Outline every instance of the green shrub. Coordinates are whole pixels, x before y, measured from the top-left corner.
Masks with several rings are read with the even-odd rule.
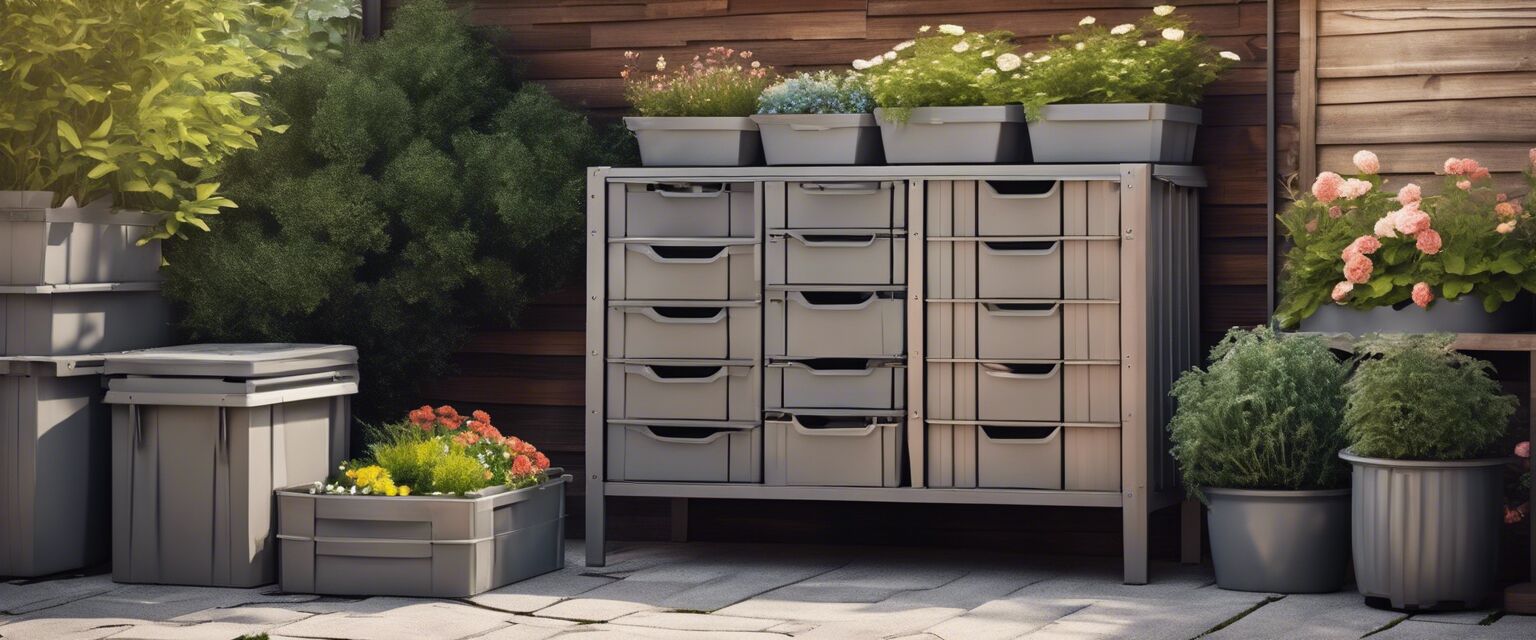
[[[501,479],[494,476],[476,460],[462,451],[456,449],[446,453],[442,458],[438,460],[432,471],[431,491],[446,494],[460,495],[481,489],[494,484],[499,484]]]
[[[375,463],[388,470],[395,483],[415,488],[419,491],[430,491],[436,466],[447,454],[445,443],[426,439],[395,438],[388,441],[377,443],[370,447],[370,452]]]
[[[1348,467],[1336,456],[1346,443],[1341,426],[1349,366],[1335,357],[1321,338],[1278,335],[1268,327],[1248,330],[1234,328],[1211,350],[1209,367],[1185,372],[1172,388],[1179,407],[1170,424],[1173,450],[1191,494],[1201,498],[1201,488],[1292,490],[1327,489],[1348,486]]]
[[[1518,403],[1515,397],[1504,393],[1493,377],[1493,365],[1450,348],[1454,335],[1369,336],[1356,346],[1362,359],[1348,385],[1349,396],[1344,418],[1352,454],[1368,457],[1417,460],[1457,460],[1482,456],[1503,437]]]
[[[583,116],[566,109],[535,84],[514,88],[492,49],[440,0],[421,0],[404,5],[381,40],[345,47],[338,61],[322,59],[274,79],[271,102],[292,125],[285,133],[265,137],[258,148],[230,159],[226,187],[242,208],[206,233],[171,248],[165,291],[179,307],[181,334],[189,341],[290,341],[352,344],[359,348],[363,381],[356,404],[360,418],[377,423],[408,410],[420,385],[446,373],[450,356],[476,327],[509,327],[527,299],[579,271],[586,165],[605,163],[598,138]]]

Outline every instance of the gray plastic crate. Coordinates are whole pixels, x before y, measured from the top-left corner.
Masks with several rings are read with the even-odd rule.
[[[658,421],[654,424],[611,423],[606,425],[607,481],[712,482],[761,483],[762,428],[758,425],[688,424],[676,421]]]
[[[759,307],[756,302],[702,303],[667,302],[658,304],[634,303],[612,304],[608,312],[608,355],[617,358],[667,358],[702,359],[755,358],[760,348],[761,321]]]
[[[959,180],[948,183],[941,200],[933,201],[938,192],[932,192],[926,214],[928,237],[969,236],[998,237],[1025,237],[1086,236],[1119,237],[1119,183],[1112,181],[1027,180],[989,179],[985,180]]]
[[[161,254],[158,240],[138,247],[137,241],[157,219],[137,211],[113,211],[109,198],[103,198],[84,206],[77,206],[72,198],[59,207],[51,207],[54,193],[37,191],[0,191],[0,254],[9,254],[0,259],[0,285],[48,285],[159,281]]]
[[[764,484],[779,486],[860,486],[891,487],[900,486],[905,443],[904,421],[894,418],[821,416],[798,414],[765,421],[764,468]]]
[[[552,468],[550,480],[538,486],[510,491],[499,487],[464,496],[421,496],[395,497],[309,494],[309,486],[295,486],[276,492],[279,543],[281,547],[280,588],[286,592],[352,596],[467,597],[564,567],[564,490],[572,477]]]
[[[945,420],[1015,421],[1038,422],[1086,422],[1116,424],[1120,422],[1120,374],[1118,364],[1055,363],[929,362],[927,381],[927,406],[930,418]]]
[[[894,410],[905,408],[906,375],[902,362],[864,358],[809,358],[772,362],[765,369],[765,405],[769,409],[839,408],[873,410]]]
[[[766,293],[767,302],[764,339],[766,355],[804,357],[895,357],[905,354],[905,303],[899,290],[793,291],[771,290]]]
[[[1061,236],[1063,227],[1062,181],[997,181],[983,180],[975,182],[977,189],[977,234],[984,236]]]
[[[159,293],[159,282],[136,283],[0,286],[0,356],[38,356],[77,355],[145,348],[164,344],[170,340],[167,305]]]
[[[615,243],[608,246],[608,298],[615,300],[753,300],[760,298],[761,270],[757,263],[758,248],[739,240],[716,241],[675,239],[632,243]]]
[[[90,566],[107,559],[110,540],[110,458],[107,415],[101,403],[100,358],[89,357],[0,357],[0,576],[34,577]]]
[[[767,242],[767,285],[898,285],[906,283],[906,240],[904,232],[884,230],[827,229],[823,230],[792,230],[771,234]]]
[[[758,417],[758,403],[761,391],[760,369],[744,361],[670,360],[613,362],[608,365],[607,413],[610,419],[708,420],[755,421]]]
[[[902,181],[792,181],[792,182],[764,182],[766,225],[769,229],[829,229],[833,228],[854,229],[904,228],[906,224],[906,183]]]
[[[762,164],[763,152],[758,125],[747,117],[715,116],[695,117],[624,117],[627,127],[634,133],[644,166],[744,166]]]
[[[985,360],[1023,359],[1028,360],[1115,360],[1120,357],[1119,326],[1119,309],[1117,304],[1082,302],[931,302],[927,304],[927,335],[929,356],[939,358],[979,358]]]
[[[1063,426],[1030,427],[997,425],[945,424],[928,424],[928,484],[932,487],[1061,489],[1063,485]]]
[[[1102,240],[1059,240],[1011,241],[979,241],[974,273],[967,263],[958,263],[953,267],[958,289],[964,285],[959,283],[968,277],[975,277],[977,297],[993,299],[1116,299],[1119,294],[1119,250],[1117,242]]]
[[[757,221],[754,183],[652,182],[648,183],[610,183],[609,188],[607,229],[609,237],[648,238],[674,238],[757,237]]]
[[[276,577],[273,489],[324,480],[347,453],[350,418],[349,396],[357,392],[356,349],[342,346],[259,344],[255,345],[191,345],[105,356],[109,387],[104,401],[112,406],[113,580],[120,582],[247,587],[271,583]]]
[[[757,114],[749,117],[759,126],[764,154],[768,165],[848,165],[883,164],[884,159],[878,126],[871,114],[840,113],[836,114]]]

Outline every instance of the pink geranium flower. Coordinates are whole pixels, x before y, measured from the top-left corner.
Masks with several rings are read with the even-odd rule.
[[[1443,172],[1449,175],[1461,175],[1464,171],[1463,161],[1460,159],[1452,157],[1447,159],[1443,165]]]
[[[1406,206],[1418,203],[1422,200],[1422,191],[1418,184],[1410,183],[1402,187],[1398,192],[1397,199],[1400,204]]]
[[[1509,234],[1515,229],[1516,223],[1513,219],[1505,222],[1501,223],[1496,226],[1496,232],[1500,234]]]
[[[1392,213],[1377,220],[1374,226],[1373,232],[1376,236],[1381,237],[1395,238],[1397,235],[1395,228],[1395,221]]]
[[[1471,182],[1468,180],[1460,180],[1455,183],[1457,188],[1465,191],[1470,190],[1471,186]]]
[[[1323,172],[1318,175],[1310,191],[1319,202],[1329,203],[1339,198],[1343,193],[1345,181],[1339,174],[1331,172]]]
[[[1346,179],[1341,189],[1341,195],[1347,199],[1354,199],[1362,196],[1369,192],[1373,186],[1370,182],[1353,178]]]
[[[1531,458],[1531,445],[1530,441],[1522,441],[1515,446],[1514,451],[1515,455],[1522,458]]]
[[[1337,303],[1342,304],[1354,287],[1354,283],[1347,281],[1341,281],[1334,286],[1330,297]]]
[[[1355,153],[1352,159],[1355,166],[1364,174],[1376,174],[1380,169],[1379,158],[1373,152],[1366,150],[1362,150]]]
[[[1348,245],[1341,253],[1341,259],[1347,262],[1353,257],[1359,255],[1369,255],[1374,253],[1382,247],[1381,243],[1375,236],[1369,235],[1365,235],[1357,238]]]
[[[1431,224],[1430,216],[1414,206],[1408,206],[1390,214],[1397,232],[1409,235],[1415,235],[1429,228]]]
[[[1432,229],[1426,229],[1416,235],[1416,247],[1422,252],[1427,255],[1435,255],[1442,249],[1442,239],[1439,233]]]
[[[1354,255],[1346,263],[1343,272],[1346,280],[1356,284],[1362,284],[1368,281],[1372,273],[1374,266],[1372,261],[1367,257],[1363,255]]]
[[[1333,219],[1337,219],[1341,217],[1343,212],[1341,208],[1337,206],[1330,206],[1327,212],[1329,217]]]
[[[1414,304],[1422,308],[1427,308],[1430,303],[1434,300],[1434,296],[1429,285],[1423,281],[1415,284],[1412,290],[1412,299]]]
[[[1518,214],[1518,210],[1514,204],[1510,202],[1504,201],[1496,204],[1494,208],[1496,215],[1502,219],[1509,219],[1514,217]]]

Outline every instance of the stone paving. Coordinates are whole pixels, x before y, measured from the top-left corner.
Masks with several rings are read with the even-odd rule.
[[[0,639],[228,640],[268,633],[270,640],[412,640],[473,638],[487,640],[750,640],[819,639],[960,640],[1132,638],[1138,640],[1371,638],[1375,640],[1536,639],[1536,617],[1503,616],[1494,611],[1408,615],[1366,608],[1356,593],[1285,596],[1225,591],[1215,588],[1209,568],[1155,563],[1150,586],[1121,585],[1118,560],[891,548],[700,544],[618,544],[605,568],[584,568],[579,543],[572,541],[566,569],[465,600],[324,597],[282,593],[275,588],[222,589],[113,584],[107,575],[70,576],[45,580],[0,582]]]

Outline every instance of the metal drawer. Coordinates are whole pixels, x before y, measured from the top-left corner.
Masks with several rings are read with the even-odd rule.
[[[891,366],[892,361],[861,358],[815,358],[770,363],[765,369],[765,404],[770,409],[834,408],[880,410],[895,410],[905,407],[905,367]]]
[[[757,368],[748,364],[728,364],[706,361],[673,361],[664,363],[653,362],[617,362],[608,364],[607,414],[610,419],[713,420],[754,421],[758,418],[758,402],[761,382]]]

